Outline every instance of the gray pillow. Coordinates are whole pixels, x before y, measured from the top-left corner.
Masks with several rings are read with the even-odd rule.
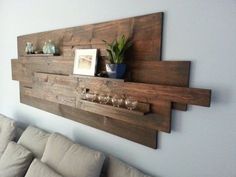
[[[3,177],[23,177],[25,174],[33,159],[33,154],[28,150],[22,146],[14,142],[10,142],[7,147],[0,160],[0,176]]]
[[[27,148],[28,149],[33,153],[36,158],[41,159],[42,156],[49,136],[49,133],[45,132],[45,131],[35,127],[29,126],[28,126],[21,136],[19,140],[18,139],[18,144],[20,144]]]
[[[101,172],[101,170],[105,157],[103,153],[96,151],[80,145],[79,144],[75,144],[70,140],[62,135],[56,133],[52,134],[51,134],[49,138],[41,161],[47,164],[58,172],[64,176],[73,177],[99,177]]]
[[[129,165],[114,157],[110,156],[108,156],[105,161],[103,169],[103,177],[151,177],[143,173],[137,169]]]
[[[34,160],[31,164],[29,168],[25,177],[63,177],[57,173],[52,169],[45,164],[40,161],[41,160],[35,159]]]
[[[0,114],[0,158],[6,148],[9,142],[13,140],[15,138],[16,134],[16,126],[14,121],[8,118],[3,115]]]

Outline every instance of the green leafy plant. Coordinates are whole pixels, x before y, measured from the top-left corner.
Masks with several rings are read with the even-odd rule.
[[[103,40],[104,41],[107,47],[106,51],[108,52],[108,58],[111,64],[119,64],[123,63],[126,50],[132,46],[132,42],[127,38],[123,35],[117,40],[117,39],[112,42],[113,43],[108,43],[107,41]]]

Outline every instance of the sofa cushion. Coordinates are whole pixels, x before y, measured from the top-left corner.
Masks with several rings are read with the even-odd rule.
[[[31,164],[27,172],[25,177],[63,177],[57,173],[45,164],[40,161],[41,160],[35,159],[34,160]]]
[[[13,140],[15,138],[16,134],[16,126],[14,121],[0,114],[0,158],[6,148],[9,142]]]
[[[114,157],[110,156],[108,156],[105,161],[102,172],[104,177],[151,177],[149,176],[144,174],[135,168],[121,161]]]
[[[80,145],[78,144],[74,144],[72,141],[65,137],[59,134],[55,133],[51,134],[49,138],[42,159],[43,163],[44,162],[53,168],[58,172],[64,176],[75,177],[99,177],[100,175],[101,170],[105,157],[103,153],[96,151]]]
[[[38,128],[30,126],[28,126],[21,136],[19,140],[18,139],[18,143],[22,145],[31,151],[32,151],[36,158],[41,159],[42,156],[48,139],[49,135],[50,134]]]
[[[28,150],[22,146],[13,142],[9,142],[8,146],[7,147],[0,160],[0,176],[3,177],[23,177],[25,174],[32,161],[33,157],[33,154]]]
[[[66,151],[72,146],[73,142],[67,138],[63,136],[56,133],[54,133],[50,135],[48,139],[43,156],[41,160],[46,163],[51,167],[54,169],[57,169],[58,165],[58,163],[62,161],[62,157],[63,158]]]

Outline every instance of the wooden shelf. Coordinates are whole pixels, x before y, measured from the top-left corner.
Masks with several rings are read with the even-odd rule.
[[[149,111],[130,111],[126,109],[114,107],[109,105],[105,105],[80,99],[76,100],[76,97],[73,97],[73,91],[68,90],[66,89],[68,93],[63,93],[61,92],[63,88],[60,86],[53,85],[55,86],[40,85],[43,87],[39,87],[36,85],[32,88],[25,87],[21,87],[22,95],[28,96],[45,100],[59,104],[68,106],[85,111],[106,117],[114,119],[123,121],[129,123],[131,123],[137,126],[158,130],[166,132],[170,132],[171,105],[171,102],[163,100],[158,100],[152,105],[158,107],[159,110],[155,111],[155,113],[150,113],[143,115]],[[139,108],[142,107],[146,110],[149,108],[147,103],[141,103],[144,105],[139,105]]]
[[[48,57],[57,56],[61,56],[58,54],[26,54],[22,56],[25,57]]]
[[[70,75],[70,76],[83,79],[87,79],[102,80],[113,81],[124,82],[127,80],[125,79],[118,79],[105,77],[91,76],[83,75],[79,75],[74,74]]]
[[[89,107],[93,107],[95,109],[94,113],[98,112],[96,110],[98,110],[102,107],[110,111],[105,111],[111,113],[111,115],[119,113],[130,115],[136,115],[143,116],[148,113],[150,112],[150,104],[145,103],[141,103],[139,102],[136,109],[132,110],[129,110],[122,105],[121,107],[115,107],[109,104],[102,104],[97,102],[93,102],[86,100],[81,100],[79,101],[81,105],[79,106],[81,109],[84,106]],[[108,113],[106,116],[111,117]],[[82,107],[82,103],[83,105]]]
[[[108,105],[101,104],[84,100],[81,100],[77,102],[76,108],[93,113],[106,117],[118,120],[124,121],[128,123],[131,123],[135,125],[147,128],[169,132],[169,125],[166,130],[166,123],[169,124],[171,104],[165,101],[160,100],[159,103],[165,107],[165,113],[161,114],[151,114],[143,115],[146,113],[135,110],[130,111],[130,110],[123,108],[119,108]]]
[[[21,103],[25,104],[29,106],[50,112],[50,113],[65,117],[73,121],[75,121],[101,130],[130,140],[137,143],[142,144],[148,147],[155,149],[157,148],[157,139],[158,139],[157,135],[157,131],[153,129],[150,129],[138,126],[114,119],[91,113],[87,111],[84,111],[80,109],[76,109],[72,107],[64,105],[59,105],[58,103],[52,102],[46,100],[24,95],[21,92],[21,98],[20,96]]]
[[[204,106],[210,106],[211,98],[211,90],[207,89],[189,88],[190,68],[190,61],[161,61],[162,22],[163,18],[163,13],[155,13],[148,15],[128,18],[114,21],[45,32],[32,34],[18,37],[18,59],[12,59],[12,79],[20,82],[20,100],[21,102],[41,109],[85,124],[117,135],[153,148],[157,148],[156,144],[157,140],[157,131],[161,131],[169,133],[171,130],[171,116],[172,108],[180,110],[186,110],[188,104]],[[98,57],[98,72],[104,71],[105,63],[107,57],[106,46],[101,40],[111,41],[118,38],[120,34],[124,34],[133,41],[133,46],[127,56],[130,60],[127,64],[129,81],[120,79],[87,76],[81,75],[73,75],[74,53],[74,48],[96,48],[99,50]],[[130,96],[134,97],[139,103],[137,110],[129,110],[101,104],[85,100],[81,100],[81,92],[84,88],[91,93],[105,93]],[[49,54],[25,54],[25,45],[27,41],[41,45],[49,39],[59,45],[61,56],[56,56]]]

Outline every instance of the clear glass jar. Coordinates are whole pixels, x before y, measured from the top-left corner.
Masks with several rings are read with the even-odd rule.
[[[111,100],[112,101],[112,105],[116,107],[121,107],[124,101],[122,97],[117,95],[114,95]]]
[[[51,40],[48,40],[48,42],[45,42],[43,48],[43,53],[46,54],[55,54],[56,52],[56,48],[54,44],[53,44]]]
[[[132,110],[136,109],[137,105],[138,105],[138,101],[133,97],[127,97],[125,100],[125,104],[127,108],[127,109]]]
[[[27,54],[32,54],[34,52],[34,48],[32,43],[31,42],[27,42],[26,44],[25,51]]]

